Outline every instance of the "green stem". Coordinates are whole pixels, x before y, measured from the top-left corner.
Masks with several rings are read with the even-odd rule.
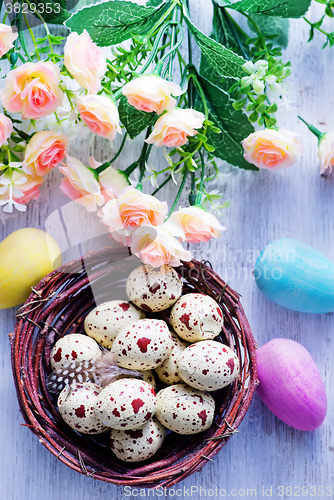
[[[172,18],[173,24],[172,23],[171,43],[171,48],[169,52],[169,61],[168,80],[172,82],[172,71],[173,63],[175,55],[175,48],[174,50],[175,43],[176,27],[177,13],[176,9],[174,9]],[[168,53],[164,56],[165,57],[166,57]]]
[[[184,171],[182,181],[175,199],[168,216],[169,218],[171,214],[172,214],[179,201],[181,195],[184,188],[188,172],[188,168],[186,166]]]
[[[262,34],[261,33],[261,31],[255,22],[251,17],[251,16],[246,13],[247,12],[241,11],[237,11],[241,14],[253,25],[258,35]],[[246,34],[247,38],[249,37]]]
[[[204,112],[206,119],[207,120],[209,116],[209,112],[207,103],[205,95],[203,90],[195,74],[194,73],[190,73],[188,76],[189,79],[193,79],[199,93],[201,97],[203,104],[204,108]]]
[[[108,168],[109,168],[112,163],[118,158],[122,151],[124,147],[126,141],[127,135],[127,133],[125,133],[120,146],[117,152],[113,158],[111,160],[104,163],[94,170],[98,173],[98,176],[100,174]]]
[[[205,163],[203,154],[200,151],[199,154],[201,161],[201,177],[200,184],[197,196],[196,203],[194,204],[199,205],[200,205],[202,201],[202,195],[204,183],[205,173]]]
[[[169,181],[172,180],[172,175],[169,175],[165,180],[152,194],[152,196],[156,195],[166,184],[168,184]]]
[[[171,6],[166,12],[155,25],[149,32],[146,36],[148,38],[150,38],[153,34],[169,16],[176,6],[179,5],[179,1],[178,0],[174,0],[174,1]]]
[[[24,20],[32,40],[35,50],[36,55],[38,60],[41,60],[40,54],[38,48],[35,37],[33,33],[29,23],[26,15],[23,13]]]
[[[128,167],[126,169],[122,171],[124,175],[128,178],[138,166],[138,160],[134,162]]]
[[[191,172],[191,190],[188,198],[189,200],[190,205],[194,205],[196,201],[197,197],[196,188],[196,176],[195,172]]]
[[[306,122],[304,119],[299,116],[298,117],[308,128],[318,139],[320,143],[321,138],[325,135],[325,134],[320,131],[315,127]]]
[[[331,34],[326,32],[326,31],[315,25],[316,24],[311,22],[304,16],[303,18],[312,28],[317,30],[326,36],[328,36]]]
[[[136,188],[137,189],[141,191],[142,189],[142,181],[144,177],[146,168],[146,162],[151,152],[152,148],[153,145],[149,145],[145,140],[140,157],[138,161],[140,172],[139,179]],[[152,127],[148,127],[145,139],[147,139],[152,131]]]
[[[223,7],[220,11],[220,8],[219,11],[219,16],[223,15],[225,18],[228,24],[237,43],[245,59],[248,60],[250,59],[246,51],[245,50],[237,32],[238,27],[241,33],[248,38],[249,38],[246,34],[239,26],[230,14],[226,12],[226,11]],[[222,9],[223,14],[220,13]]]

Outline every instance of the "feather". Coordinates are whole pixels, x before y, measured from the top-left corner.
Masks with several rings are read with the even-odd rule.
[[[67,364],[63,367],[56,370],[49,375],[46,380],[47,387],[50,393],[55,394],[59,393],[66,387],[87,382],[91,382],[101,387],[105,387],[120,378],[131,377],[143,378],[143,374],[135,370],[131,370],[119,367],[116,363],[114,355],[111,351],[106,351],[97,360],[81,361],[75,361]]]

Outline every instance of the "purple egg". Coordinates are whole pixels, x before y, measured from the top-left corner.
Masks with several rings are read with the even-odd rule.
[[[324,384],[317,366],[308,351],[300,344],[292,340],[283,338],[278,338],[270,341],[259,348],[256,352],[259,384],[256,391],[264,404],[281,420],[294,428],[308,431],[316,429],[322,424],[326,415],[327,401]]]

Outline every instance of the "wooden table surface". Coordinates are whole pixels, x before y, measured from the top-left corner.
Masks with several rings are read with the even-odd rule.
[[[332,314],[314,315],[294,312],[269,302],[257,289],[252,276],[252,268],[261,249],[275,238],[294,237],[312,245],[334,262],[334,175],[320,176],[316,148],[316,139],[297,118],[297,112],[322,130],[334,130],[333,96],[334,48],[321,50],[323,39],[317,33],[313,42],[307,45],[308,27],[301,19],[291,22],[289,47],[284,53],[285,60],[291,60],[293,73],[290,79],[296,96],[295,107],[278,124],[301,134],[305,148],[305,155],[293,167],[275,172],[248,172],[227,167],[215,186],[223,190],[225,199],[231,199],[231,206],[221,215],[221,222],[228,227],[222,238],[205,245],[192,246],[195,258],[211,260],[215,270],[242,294],[242,302],[259,345],[279,336],[296,340],[308,349],[317,364],[325,382],[328,399],[328,412],[323,424],[317,431],[305,432],[292,429],[276,418],[262,403],[256,394],[240,429],[212,461],[173,490],[162,493],[167,497],[177,496],[181,498],[224,497],[240,498],[259,497],[285,498],[299,496],[307,498],[324,498],[334,496],[334,437],[331,430],[334,420],[334,383],[333,344],[334,327]],[[0,311],[0,499],[8,500],[99,500],[147,497],[149,493],[145,490],[129,491],[88,478],[69,469],[49,453],[27,427],[22,426],[23,419],[19,411],[11,372],[8,333],[14,330],[15,308]],[[61,240],[57,219],[57,210],[70,202],[59,190],[60,172],[53,172],[41,189],[41,198],[29,204],[26,213],[1,221],[0,234],[2,240],[14,230],[28,226],[46,229]],[[96,139],[91,145],[86,141],[76,141],[71,147],[71,154],[85,162],[92,153],[100,161],[108,159],[117,146]],[[87,235],[96,224],[95,218],[82,211],[69,209],[72,243],[88,240]],[[210,33],[211,0],[191,0],[191,12],[195,23],[206,32]],[[118,160],[117,167],[124,168],[139,154],[140,141],[127,144],[125,155]],[[314,4],[308,17],[314,21],[321,16],[322,5]],[[165,162],[160,150],[153,157],[153,162]],[[172,199],[166,189],[160,199]],[[333,29],[329,20],[328,29]]]

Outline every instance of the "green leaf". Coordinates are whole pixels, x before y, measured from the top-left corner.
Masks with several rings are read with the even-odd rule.
[[[66,20],[70,18],[71,14],[66,9],[61,6],[61,2],[54,0],[30,0],[30,4],[29,9],[32,14],[39,20],[38,14],[34,14],[33,9],[37,10],[42,16],[46,23],[57,24],[64,24]],[[53,11],[49,12],[50,8]]]
[[[108,46],[120,43],[130,38],[133,34],[144,35],[159,21],[170,5],[170,2],[164,3],[159,8],[141,6],[135,3],[123,0],[114,0],[84,7],[72,15],[65,24],[70,30],[81,34],[86,29],[93,40],[100,46]]]
[[[120,100],[118,109],[120,118],[120,120],[125,127],[129,135],[132,139],[138,135],[144,130],[155,123],[158,117],[155,113],[148,113],[138,110],[132,106],[128,104],[127,98],[123,95]]]
[[[275,39],[274,44],[283,47],[287,47],[288,43],[289,29],[289,19],[282,18],[273,16],[269,16],[260,14],[252,14],[251,17],[263,33],[274,34],[279,35]],[[254,32],[256,32],[254,25],[248,19],[248,25],[250,29]]]
[[[233,108],[233,102],[227,92],[226,92],[198,74],[197,78],[205,94],[210,114],[209,117],[221,131],[220,135],[209,130],[207,134],[209,144],[215,148],[215,156],[226,161],[231,164],[245,169],[258,170],[258,168],[248,163],[243,156],[243,148],[240,141],[255,131],[244,112]],[[203,111],[203,104],[201,98],[197,94],[195,104],[195,108],[200,111]]]
[[[160,6],[163,1],[164,0],[149,0],[146,2],[146,6],[149,7],[156,7]]]
[[[244,0],[240,0],[232,3],[229,8],[248,13],[263,14],[270,16],[274,16],[288,18],[298,18],[304,15],[307,11],[311,3],[311,0]]]
[[[190,31],[196,42],[199,46],[203,54],[207,59],[209,63],[217,72],[221,77],[229,77],[235,79],[241,78],[245,74],[242,68],[243,64],[247,61],[243,57],[239,56],[203,33],[194,25],[188,17],[186,17],[186,22]]]

